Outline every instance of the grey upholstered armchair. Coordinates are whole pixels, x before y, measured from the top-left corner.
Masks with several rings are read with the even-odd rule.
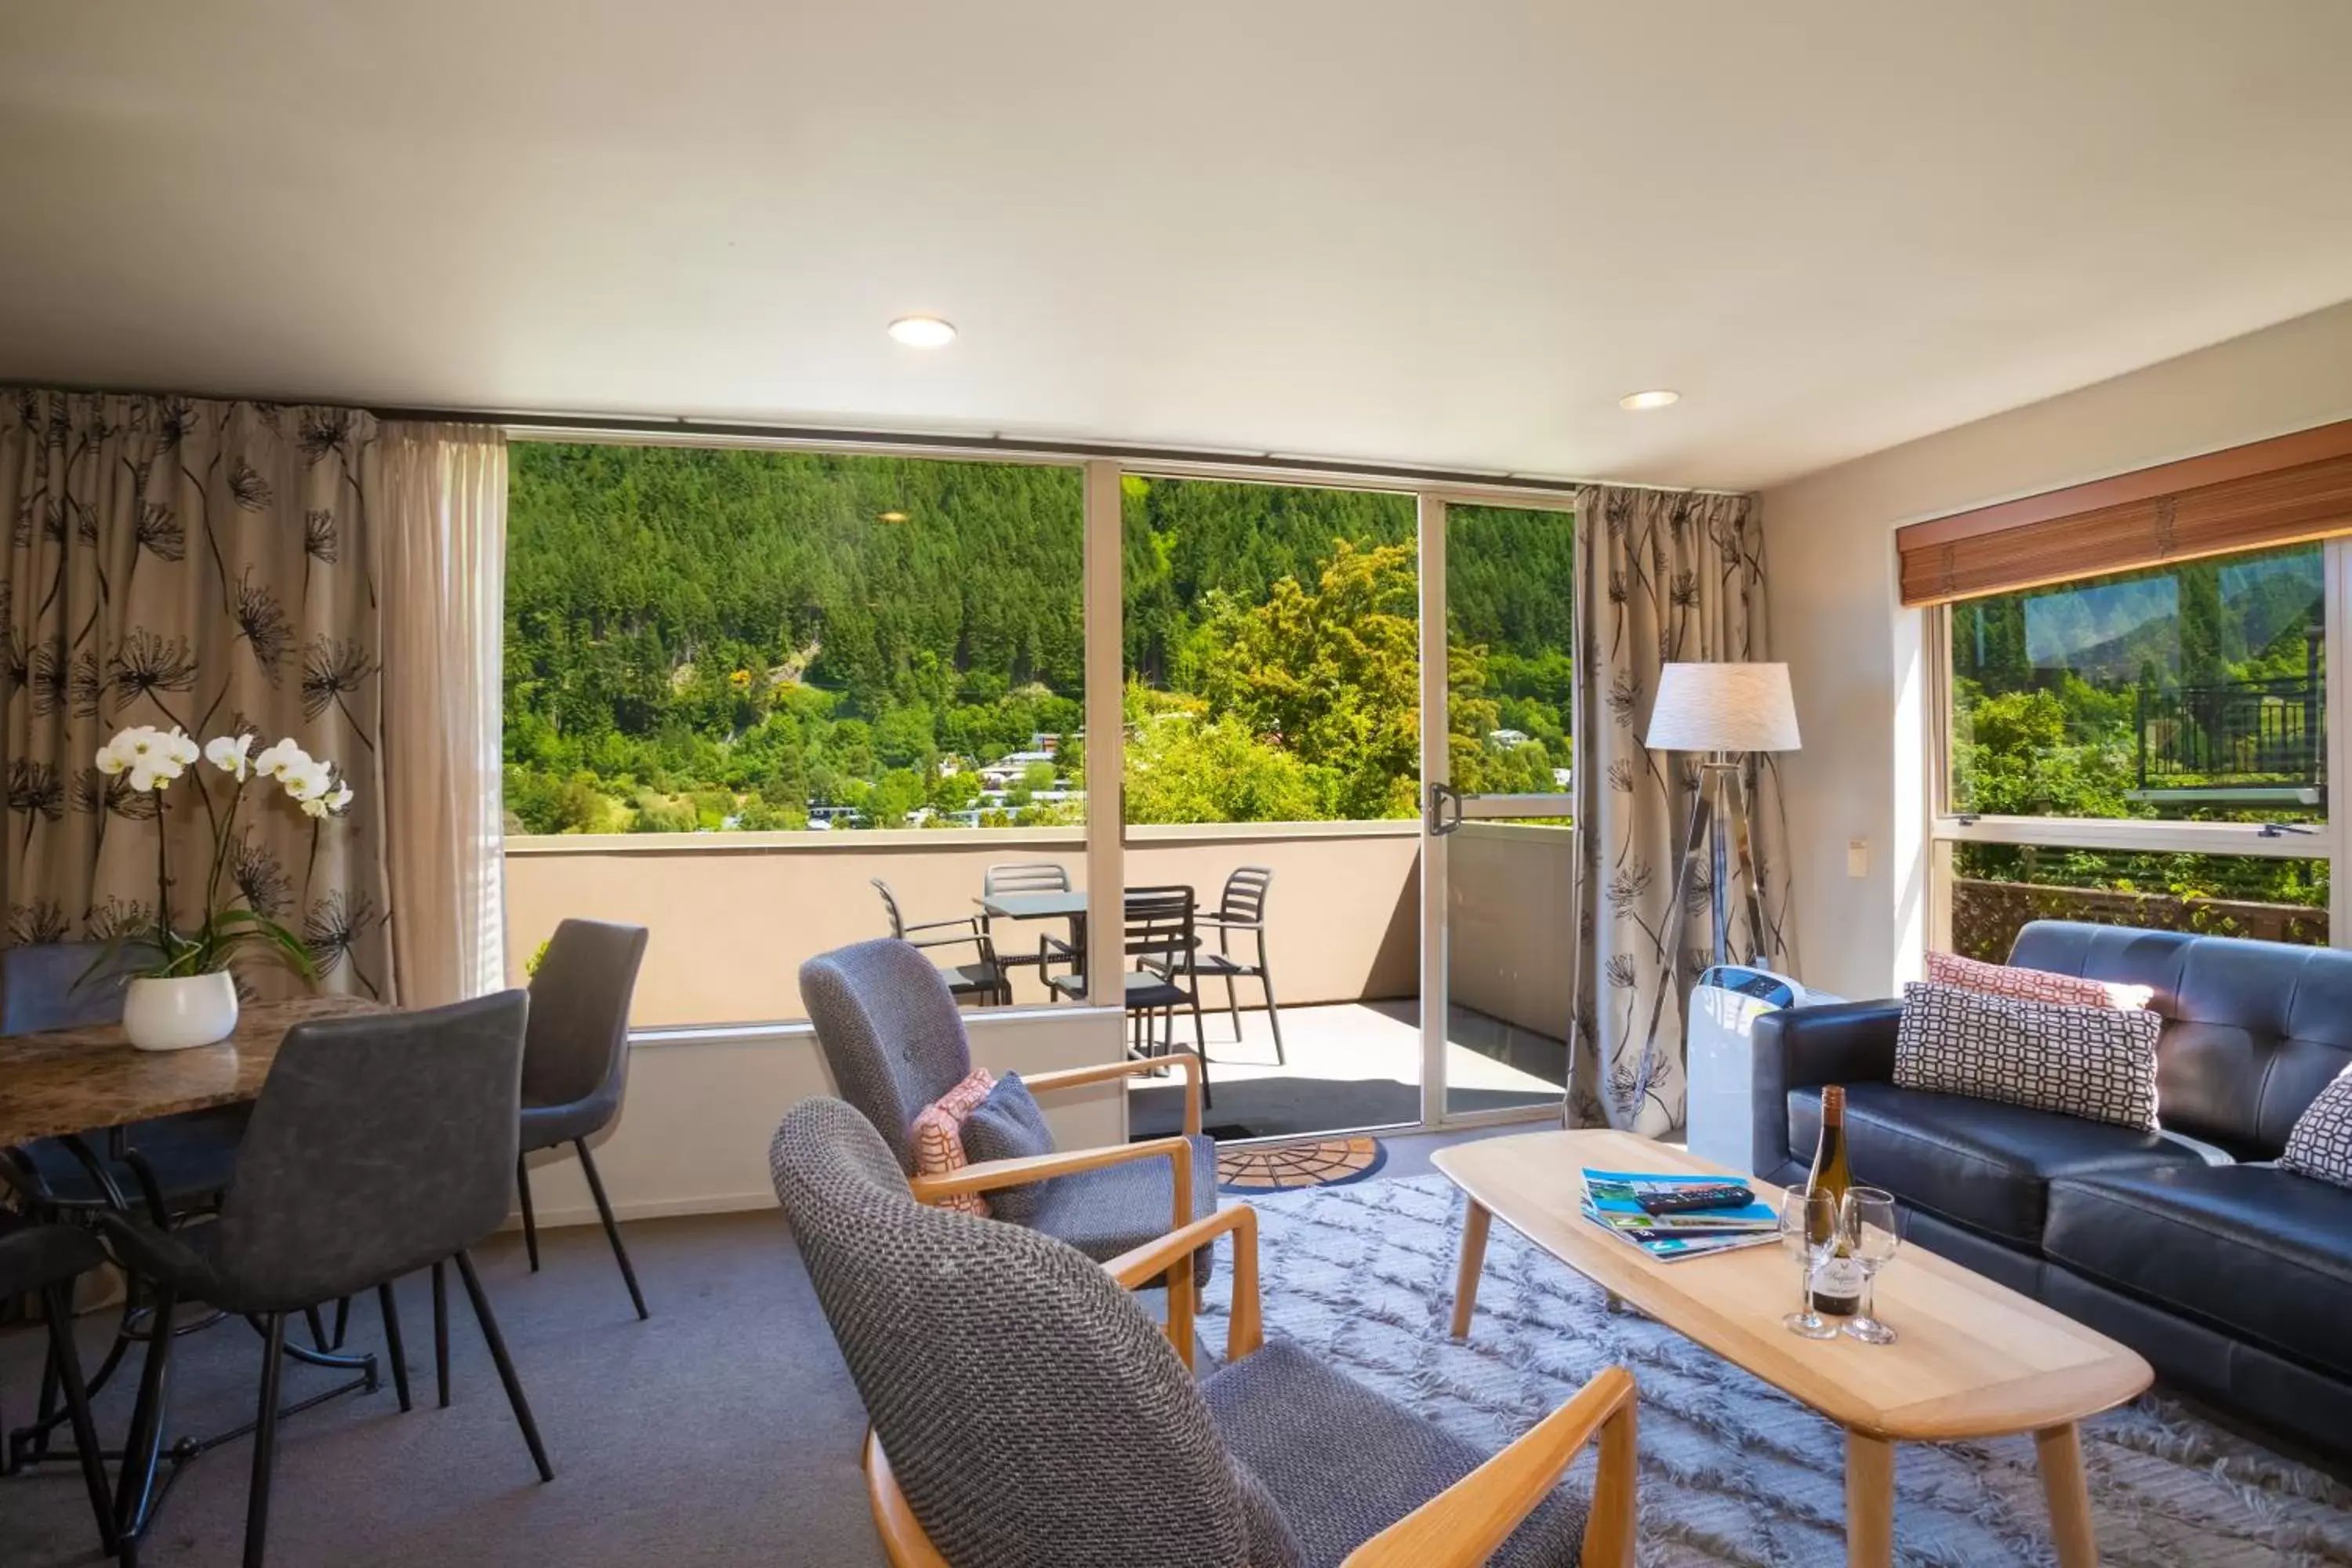
[[[771,1173],[820,1300],[872,1420],[865,1463],[870,1503],[887,1556],[899,1568],[1079,1568],[1144,1563],[1203,1568],[1465,1568],[1477,1563],[1631,1568],[1635,1511],[1634,1381],[1622,1368],[1606,1370],[1528,1433],[1492,1458],[1288,1344],[1261,1342],[1255,1211],[1238,1205],[1097,1267],[1064,1244],[1022,1228],[918,1205],[874,1128],[843,1102],[814,1098],[793,1108],[772,1142]],[[1235,1241],[1234,1304],[1224,1365],[1200,1383],[1191,1373],[1191,1314],[1171,1312],[1165,1337],[1127,1292],[1223,1232]],[[1557,1484],[1581,1449],[1598,1436],[1600,1459],[1591,1496]]]
[[[958,1194],[990,1194],[998,1216],[1046,1232],[1097,1259],[1111,1258],[1215,1210],[1215,1143],[1201,1132],[1201,1082],[1197,1058],[1184,1054],[1024,1076],[1024,1089],[1041,1095],[1173,1067],[1186,1077],[1184,1135],[1096,1149],[1047,1152],[979,1161],[950,1175],[916,1177],[912,1126],[919,1114],[971,1073],[972,1066],[962,1016],[940,973],[922,953],[903,942],[881,938],[809,959],[799,971],[803,999],[842,1097],[869,1119],[919,1200],[934,1203]]]

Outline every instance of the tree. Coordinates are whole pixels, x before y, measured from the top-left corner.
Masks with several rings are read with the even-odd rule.
[[[1323,795],[1304,763],[1294,753],[1257,739],[1235,717],[1199,722],[1185,715],[1170,715],[1145,724],[1127,751],[1127,816],[1134,823],[1188,823],[1307,820],[1322,816]]]

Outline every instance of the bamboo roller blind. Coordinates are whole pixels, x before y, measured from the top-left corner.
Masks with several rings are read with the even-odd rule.
[[[1904,528],[1897,532],[1902,604],[1919,606],[2200,557],[2352,533],[2352,421],[2348,421]]]

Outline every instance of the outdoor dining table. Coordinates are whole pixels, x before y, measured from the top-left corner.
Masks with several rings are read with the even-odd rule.
[[[160,1186],[129,1134],[132,1123],[253,1100],[257,1098],[287,1033],[305,1022],[393,1011],[391,1005],[362,997],[323,995],[243,1007],[232,1036],[215,1045],[154,1053],[133,1047],[120,1022],[0,1037],[0,1151],[46,1138],[59,1138],[90,1173],[110,1206],[128,1214],[143,1202],[158,1225],[166,1214]],[[172,1468],[160,1488],[152,1484],[159,1467],[141,1464],[150,1486],[140,1498],[118,1500],[117,1515],[127,1539],[142,1535],[171,1481],[185,1460],[248,1429],[240,1427],[209,1439],[181,1438],[168,1447]],[[365,1373],[364,1377],[290,1406],[288,1414],[359,1386],[374,1387],[373,1358],[339,1355],[288,1342],[287,1354],[315,1364]],[[89,1384],[93,1394],[112,1375],[130,1342],[142,1337],[132,1327],[137,1311],[135,1290],[128,1295],[115,1346]],[[110,1160],[129,1168],[142,1190],[125,1194],[111,1174]],[[144,1428],[161,1452],[165,1422],[161,1408]],[[107,1137],[103,1156],[90,1142],[98,1132]],[[152,1394],[160,1407],[167,1392],[159,1384]],[[132,1473],[128,1454],[121,1473]]]

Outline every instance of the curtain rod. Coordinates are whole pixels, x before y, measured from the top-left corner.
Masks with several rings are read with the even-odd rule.
[[[1042,458],[1114,458],[1145,466],[1157,464],[1377,479],[1418,485],[1558,493],[1592,486],[1666,493],[1741,496],[1748,491],[1389,464],[1370,461],[1086,440],[712,421],[613,416],[525,414],[378,406],[368,410],[383,419],[497,425],[510,431],[703,437],[842,447],[875,447]]]
[[[1752,492],[1720,489],[1391,464],[1373,461],[1086,440],[696,420],[682,416],[656,417],[375,405],[317,396],[257,398],[255,395],[85,384],[5,382],[5,387],[122,395],[184,395],[215,401],[268,401],[288,404],[317,403],[362,408],[382,419],[490,425],[512,431],[713,438],[839,447],[869,447],[1049,459],[1110,458],[1148,466],[1157,463],[1280,475],[1327,476],[1423,486],[1558,493],[1592,487],[1678,494],[1743,496]]]

